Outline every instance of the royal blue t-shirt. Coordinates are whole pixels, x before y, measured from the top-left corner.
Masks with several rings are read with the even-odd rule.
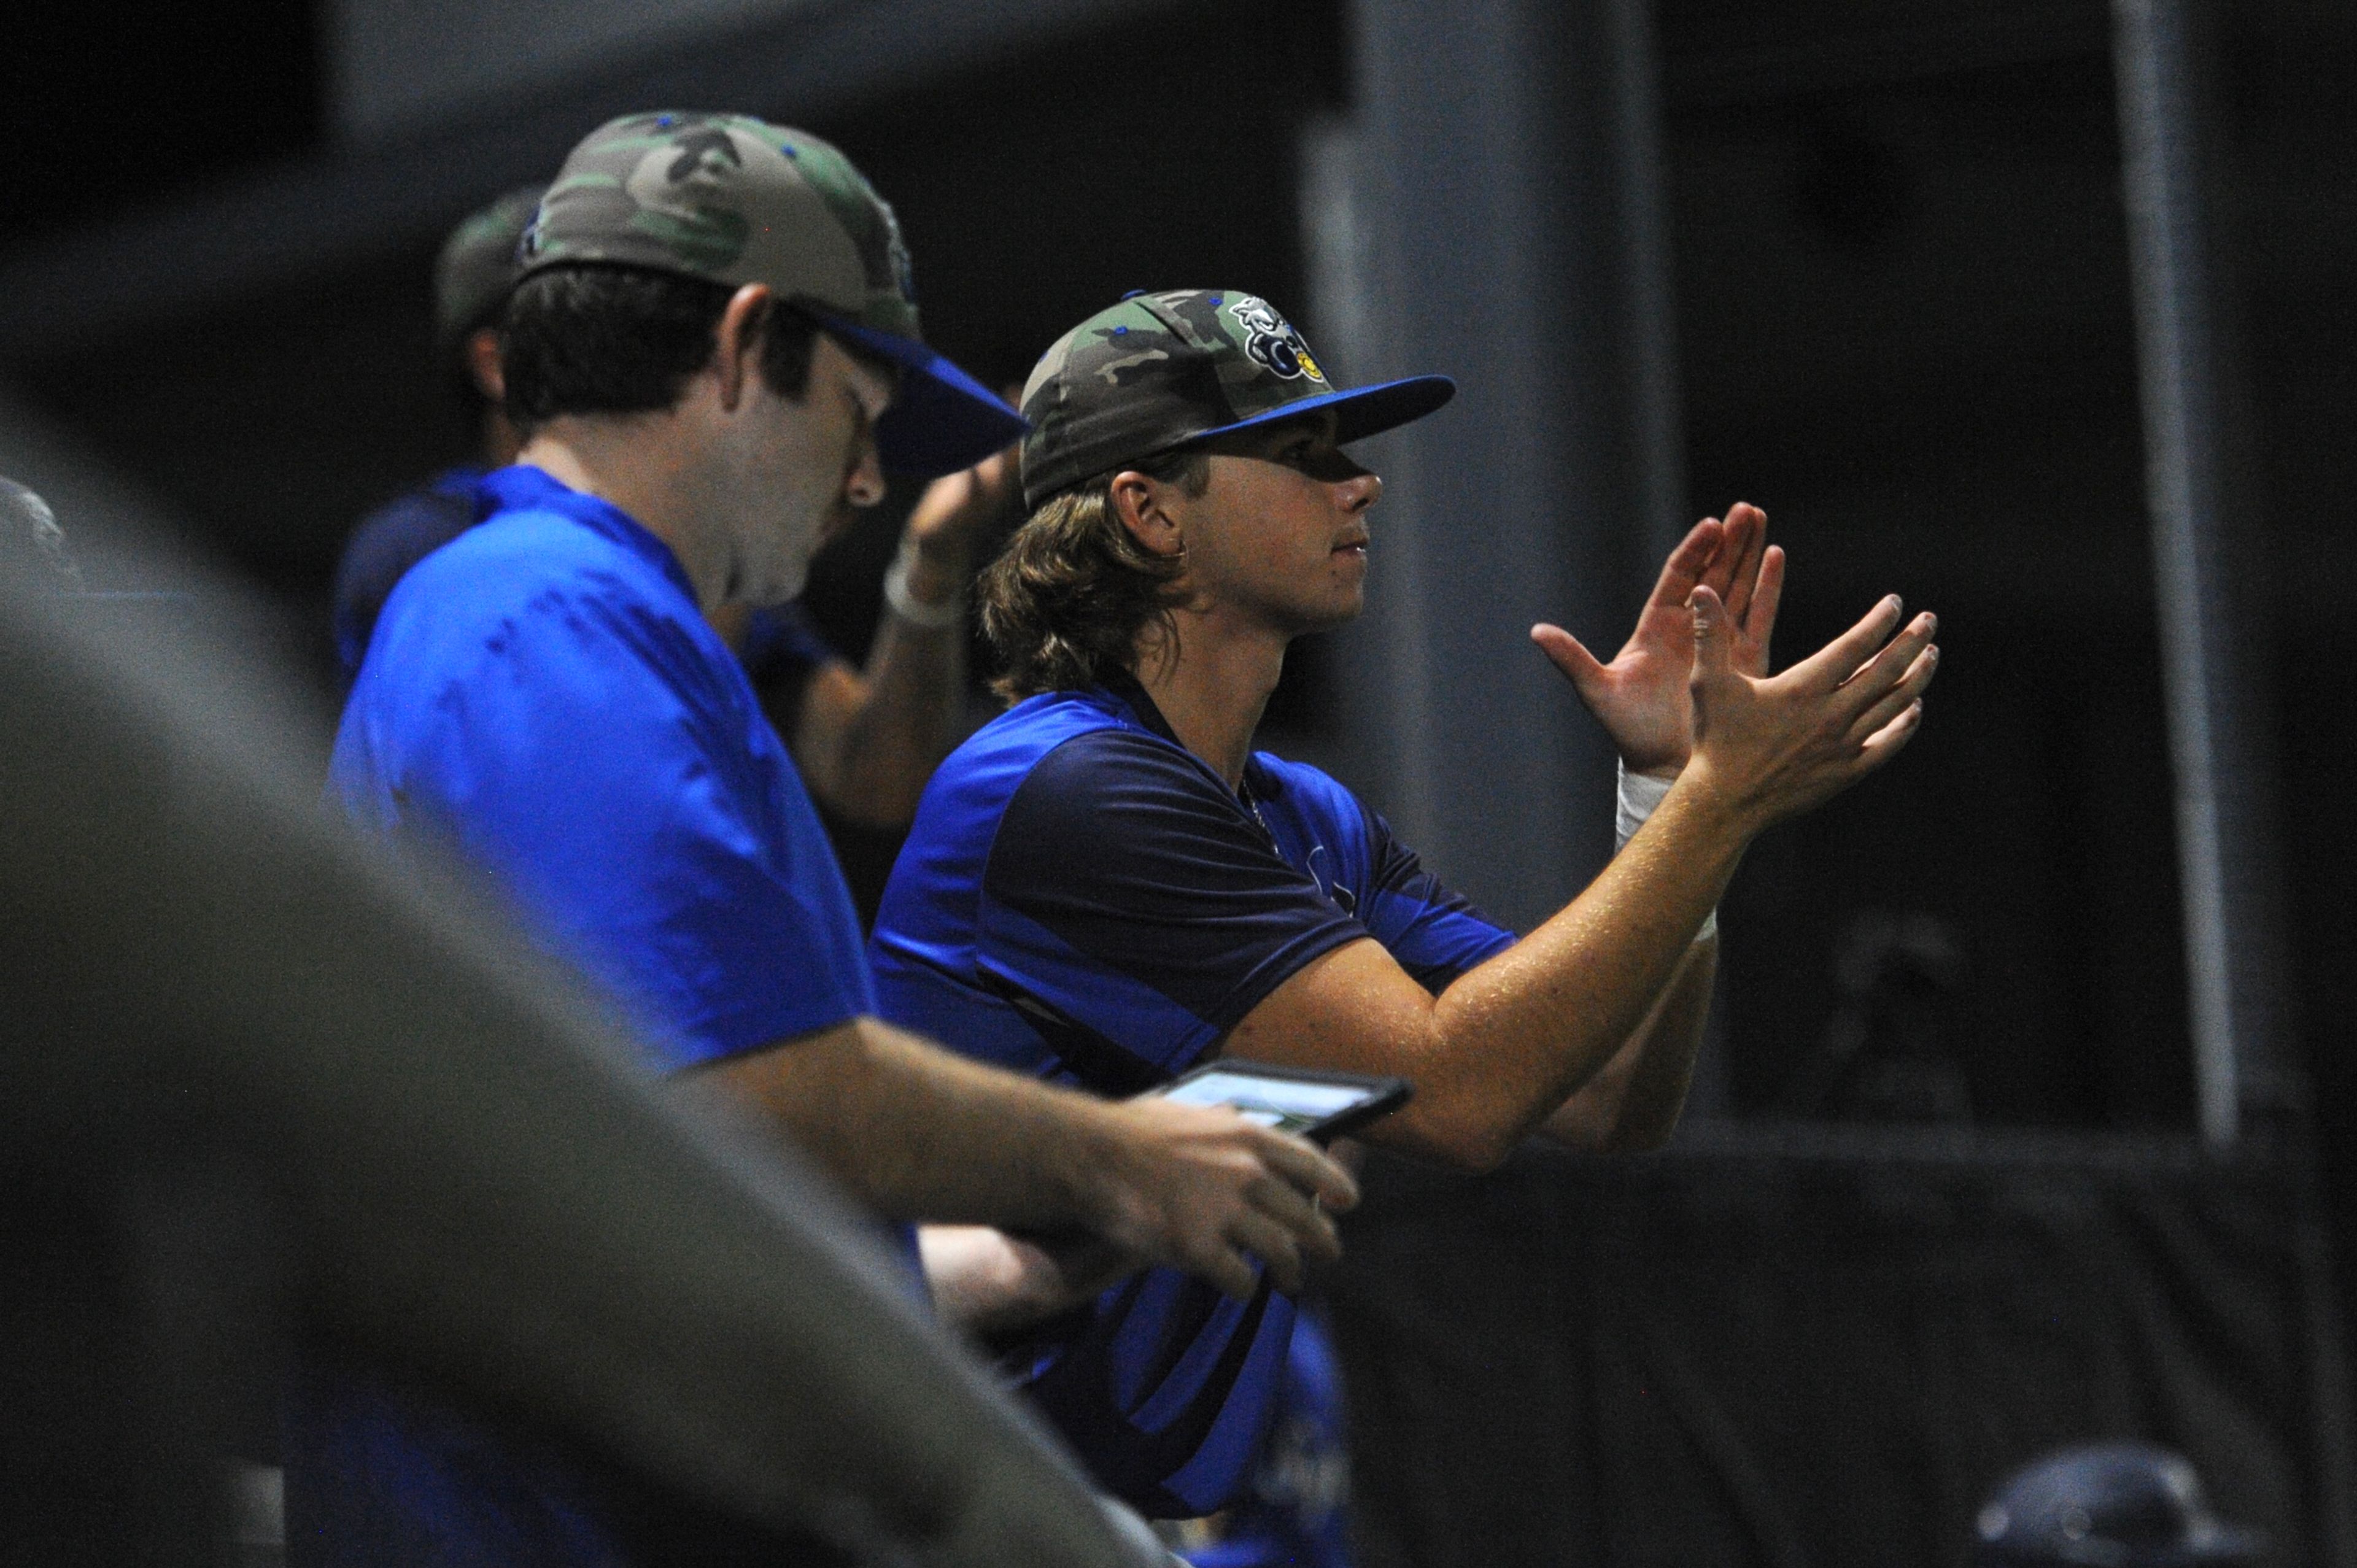
[[[616,508],[528,467],[510,467],[483,481],[493,514],[412,569],[388,602],[338,735],[330,786],[356,823],[383,834],[425,832],[490,871],[542,940],[606,985],[674,1068],[830,1027],[875,1007],[856,915],[812,802],[737,661],[698,611],[688,579],[669,548]]]
[[[1313,959],[1361,937],[1377,939],[1409,972],[1435,992],[1513,940],[1428,874],[1376,814],[1321,771],[1254,753],[1240,794],[1179,744],[1141,687],[1123,684],[1033,697],[984,728],[946,760],[929,787],[884,897],[870,947],[884,1015],[971,1056],[1114,1097],[1144,1092],[1197,1064],[1265,996]],[[1105,1294],[1082,1325],[1043,1337],[1018,1369],[1027,1389],[1110,1489],[1152,1515],[1183,1518],[1223,1507],[1243,1480],[1263,1433],[1294,1319],[1291,1302],[1267,1286],[1243,1305],[1174,1271],[1152,1270]]]
[[[378,619],[393,589],[414,565],[473,527],[499,500],[481,487],[487,472],[478,465],[457,465],[373,511],[353,529],[340,557],[334,585],[333,628],[339,658],[347,686],[356,680]],[[770,691],[773,682],[801,682],[838,657],[799,601],[781,606],[761,607],[750,617],[739,658],[759,688]]]
[[[691,585],[671,549],[619,510],[530,467],[508,467],[481,482],[490,515],[408,571],[386,604],[339,728],[329,790],[365,831],[438,840],[491,873],[536,938],[603,984],[667,1070],[759,1047],[877,1012],[856,914],[809,798],[739,664],[697,609]],[[289,1415],[289,1517],[303,1521],[289,1561],[346,1564],[403,1563],[425,1541],[437,1562],[550,1563],[605,1560],[596,1488],[548,1446],[352,1376],[321,1375]]]

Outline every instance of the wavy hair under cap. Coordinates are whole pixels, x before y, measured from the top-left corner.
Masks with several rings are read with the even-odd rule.
[[[1174,643],[1178,631],[1169,613],[1181,600],[1176,585],[1185,568],[1184,556],[1163,556],[1147,550],[1124,527],[1109,494],[1114,473],[1108,473],[1043,500],[976,582],[982,629],[1005,669],[992,688],[1011,703],[1042,693],[1093,686],[1130,666],[1139,632],[1156,623]],[[1190,497],[1202,495],[1210,480],[1209,456],[1199,446],[1123,467],[1178,486]]]

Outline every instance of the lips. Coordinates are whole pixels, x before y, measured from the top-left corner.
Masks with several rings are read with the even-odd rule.
[[[1369,535],[1362,532],[1346,535],[1334,545],[1331,553],[1351,553],[1363,554],[1369,545]]]

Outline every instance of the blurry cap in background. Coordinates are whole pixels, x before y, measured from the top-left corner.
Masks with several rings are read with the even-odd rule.
[[[1448,377],[1429,375],[1338,392],[1297,332],[1264,300],[1235,289],[1137,293],[1085,320],[1053,345],[1039,360],[1023,392],[1022,410],[1032,428],[1022,447],[1022,481],[1027,507],[1108,472],[1202,439],[1325,408],[1337,413],[1337,443],[1346,443],[1421,417],[1448,403],[1457,389]]]
[[[437,257],[435,272],[436,338],[446,356],[466,337],[495,320],[516,278],[519,247],[545,188],[536,185],[509,191],[462,220],[447,236]]]
[[[731,285],[759,283],[846,340],[902,368],[902,390],[877,426],[879,451],[886,467],[923,476],[949,472],[978,461],[1021,435],[1023,422],[989,390],[922,344],[909,255],[892,210],[844,155],[823,140],[746,115],[667,112],[627,116],[599,127],[576,147],[544,198],[522,245],[520,279],[561,264],[611,264],[661,271]]]
[[[2104,1568],[2175,1568],[2253,1562],[2263,1547],[2261,1536],[2222,1521],[2209,1509],[2198,1477],[2186,1458],[2149,1444],[2120,1442],[2064,1449],[2029,1465],[2007,1479],[1978,1515],[1975,1563],[1985,1568],[2062,1564]]]
[[[0,478],[0,559],[9,572],[38,590],[62,593],[81,593],[84,585],[80,569],[68,549],[64,535],[48,504],[37,493],[12,479]]]

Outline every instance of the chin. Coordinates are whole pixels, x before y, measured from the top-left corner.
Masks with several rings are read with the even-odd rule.
[[[791,574],[782,574],[748,583],[742,592],[743,601],[757,608],[770,608],[786,604],[801,596],[807,585],[808,573],[806,568]]]

